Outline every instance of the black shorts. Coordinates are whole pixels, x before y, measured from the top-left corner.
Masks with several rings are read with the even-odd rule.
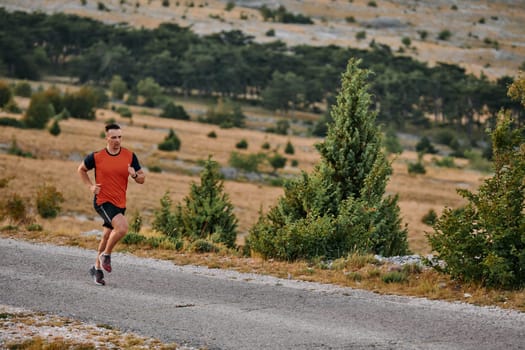
[[[103,218],[104,224],[103,222],[103,226],[108,228],[113,229],[112,223],[112,219],[117,215],[120,214],[124,215],[125,213],[126,208],[120,208],[116,206],[109,202],[106,202],[100,205],[95,205],[95,209],[99,215]]]

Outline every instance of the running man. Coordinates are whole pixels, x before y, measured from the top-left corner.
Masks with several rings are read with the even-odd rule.
[[[124,215],[126,208],[126,194],[129,176],[137,183],[143,184],[145,180],[145,175],[135,154],[129,150],[121,146],[122,138],[122,130],[118,124],[108,124],[105,128],[106,147],[102,150],[90,153],[79,166],[77,170],[83,183],[90,189],[94,196],[94,208],[103,220],[103,234],[98,249],[95,265],[90,269],[90,273],[97,285],[105,285],[103,269],[108,272],[112,272],[111,263],[111,253],[116,244],[128,233],[128,222]],[[91,169],[95,169],[95,183],[92,182],[88,174]]]

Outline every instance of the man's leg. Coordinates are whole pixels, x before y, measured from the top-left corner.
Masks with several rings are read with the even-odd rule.
[[[104,227],[102,237],[98,247],[98,250],[95,265],[96,269],[100,270],[101,269],[100,262],[99,258],[101,254],[105,251],[112,229],[107,227]]]
[[[126,235],[128,228],[127,221],[123,214],[117,214],[112,220],[113,230],[109,233],[107,241],[104,246],[103,250],[99,256],[100,263],[102,266],[102,268],[108,272],[112,272],[111,263],[111,253],[114,247],[118,242],[121,239]]]
[[[110,255],[112,251],[115,246],[119,241],[121,239],[127,234],[128,228],[128,224],[126,219],[123,214],[117,214],[112,220],[112,224],[114,228],[110,233],[106,244],[104,248],[103,253],[107,255]]]

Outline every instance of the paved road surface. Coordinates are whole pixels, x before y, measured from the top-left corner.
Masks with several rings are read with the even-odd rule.
[[[93,259],[94,251],[0,239],[0,304],[53,313],[99,324],[108,324],[123,330],[158,338],[164,341],[211,349],[473,349],[525,349],[525,313],[402,297],[382,296],[367,292],[318,284],[187,266],[176,266],[169,262],[137,258],[122,254],[113,254],[113,273],[106,277],[107,285],[103,287],[94,285],[87,272]]]

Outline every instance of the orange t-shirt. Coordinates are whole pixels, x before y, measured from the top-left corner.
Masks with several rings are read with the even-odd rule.
[[[128,182],[128,165],[130,165],[137,171],[141,168],[135,154],[129,150],[121,147],[120,152],[115,155],[111,155],[105,148],[100,151],[91,153],[84,160],[84,164],[88,170],[95,169],[95,182],[100,185],[100,191],[95,197],[95,205],[101,205],[107,201],[120,208],[126,208],[126,193]]]

